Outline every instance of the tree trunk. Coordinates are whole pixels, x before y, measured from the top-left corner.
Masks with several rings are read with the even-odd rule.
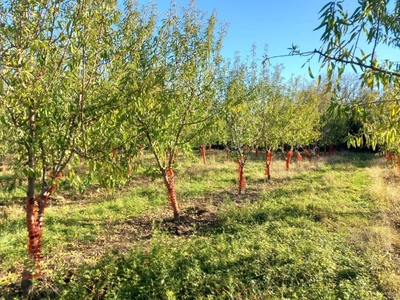
[[[36,218],[35,197],[34,193],[35,189],[35,183],[36,179],[34,170],[35,166],[35,158],[33,145],[35,137],[35,110],[31,105],[29,108],[29,116],[28,120],[30,129],[29,134],[29,143],[27,147],[28,157],[28,183],[26,205],[26,216],[28,235],[28,247],[30,262],[29,268],[24,270],[22,274],[21,288],[24,294],[25,295],[29,295],[33,288],[32,278],[36,276],[30,271],[36,267],[35,262],[40,259],[39,248],[40,250],[39,230]]]
[[[286,157],[286,170],[289,170],[290,166],[291,157],[293,156],[293,151],[291,150],[289,150]]]
[[[180,213],[180,206],[178,202],[177,201],[174,179],[174,173],[172,168],[168,168],[167,170],[163,170],[163,172],[164,182],[167,188],[168,192],[168,198],[171,209],[172,208],[174,215],[174,221],[177,222],[179,221]]]
[[[385,156],[387,160],[391,161],[392,165],[394,161],[394,156],[390,153],[386,151],[386,152]]]
[[[227,146],[225,149],[226,153],[226,161],[229,161],[230,159],[230,150]]]
[[[329,150],[329,155],[334,155],[336,153],[336,149],[334,145],[330,145]]]
[[[244,163],[242,158],[240,158],[237,160],[238,164],[238,177],[239,175],[238,182],[238,193],[240,196],[243,188],[244,188],[245,184],[244,167]]]
[[[302,161],[302,157],[300,151],[296,151],[296,155],[299,165]]]
[[[200,148],[200,151],[203,163],[204,165],[208,164],[206,162],[206,148],[207,147],[203,146],[198,147]]]
[[[269,150],[266,153],[266,174],[269,181],[270,177],[270,169],[272,162],[272,158],[273,152]]]
[[[304,153],[305,153],[309,161],[311,162],[311,157],[312,159],[311,153],[306,149],[304,149]]]

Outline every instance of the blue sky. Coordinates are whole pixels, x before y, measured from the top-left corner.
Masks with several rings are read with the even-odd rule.
[[[228,23],[228,32],[224,41],[223,56],[231,59],[238,50],[243,58],[250,55],[253,44],[257,45],[257,53],[263,54],[265,45],[268,45],[268,56],[284,55],[289,53],[288,48],[293,44],[298,45],[301,51],[311,51],[321,46],[320,38],[322,31],[312,31],[320,24],[318,12],[329,0],[246,0],[196,0],[197,7],[209,15],[216,9],[218,20]],[[292,57],[277,58],[272,60],[272,64],[283,64],[284,68],[283,75],[288,79],[292,74],[308,77],[308,64],[301,68],[303,64],[307,62],[307,58],[291,56]],[[169,9],[170,0],[153,0],[161,14]],[[380,58],[390,58],[400,54],[398,50],[392,50],[385,53],[382,49]],[[315,76],[319,70],[318,58],[315,56],[310,65]],[[344,6],[353,9],[357,3],[356,0],[346,0]],[[190,0],[174,0],[178,6],[187,6]],[[149,0],[139,0],[140,4],[148,4]]]

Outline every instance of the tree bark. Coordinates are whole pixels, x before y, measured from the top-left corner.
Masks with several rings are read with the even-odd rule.
[[[200,148],[200,151],[203,163],[205,165],[207,164],[206,159],[206,148],[207,147],[203,146],[198,147]]]
[[[35,165],[34,145],[35,135],[35,111],[32,105],[29,108],[28,116],[29,128],[29,140],[27,144],[28,156],[28,183],[26,203],[26,216],[28,236],[28,248],[30,261],[33,265],[29,267],[35,267],[35,263],[39,258],[38,253],[39,247],[39,231],[38,231],[35,208],[35,197],[34,193],[36,180],[34,171]],[[25,269],[22,274],[21,288],[24,294],[25,295],[29,295],[33,288],[32,280],[33,276],[30,269]]]
[[[174,173],[172,168],[168,168],[167,170],[163,170],[163,174],[164,182],[167,188],[168,192],[168,198],[171,209],[172,208],[174,215],[174,221],[178,223],[180,216],[180,206],[178,202],[177,201],[174,178]]]
[[[269,150],[266,153],[266,174],[269,181],[270,177],[270,169],[272,162],[272,158],[273,152]]]
[[[286,157],[286,170],[289,170],[290,166],[291,157],[293,156],[293,151],[291,150],[289,150]]]
[[[244,168],[244,164],[243,159],[240,158],[237,160],[238,164],[238,177],[239,175],[238,182],[238,194],[241,195],[242,191],[243,187],[244,189],[245,183]]]

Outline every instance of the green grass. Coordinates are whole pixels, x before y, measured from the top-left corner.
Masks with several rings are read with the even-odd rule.
[[[265,181],[263,158],[250,160],[246,167],[246,187],[242,196],[237,195],[236,163],[224,161],[225,152],[213,150],[206,166],[200,160],[180,158],[176,187],[182,207],[182,222],[177,225],[171,222],[172,212],[167,210],[166,194],[161,179],[149,180],[139,173],[130,187],[115,194],[104,194],[53,205],[47,209],[45,219],[44,271],[46,275],[36,283],[35,295],[42,298],[77,299],[400,299],[400,266],[398,262],[400,243],[399,233],[393,226],[400,218],[392,209],[399,203],[395,195],[399,191],[396,185],[384,184],[387,177],[399,180],[399,176],[385,165],[385,161],[370,154],[345,153],[311,162],[305,161],[300,165],[293,162],[290,172],[284,171],[284,160],[275,159],[272,168],[272,181]],[[0,291],[5,291],[3,298],[19,297],[17,285],[26,255],[26,233],[23,210],[10,204],[7,208],[8,217],[0,223],[0,271]]]

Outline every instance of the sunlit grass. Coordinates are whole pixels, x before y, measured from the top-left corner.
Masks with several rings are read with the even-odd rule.
[[[285,162],[279,154],[274,157],[270,181],[265,179],[263,155],[256,159],[253,155],[246,165],[246,185],[243,195],[237,195],[237,164],[233,161],[225,161],[225,151],[208,151],[206,166],[196,154],[186,161],[182,156],[176,172],[176,187],[184,218],[185,209],[200,207],[216,215],[207,225],[184,236],[172,234],[159,225],[173,215],[167,209],[167,195],[161,178],[145,179],[144,174],[137,174],[130,187],[114,194],[101,191],[91,198],[84,198],[53,205],[47,209],[45,219],[44,266],[50,276],[49,282],[39,282],[39,288],[50,298],[76,299],[87,298],[150,299],[296,299],[400,299],[399,266],[395,263],[400,247],[399,235],[393,225],[400,220],[398,193],[398,174],[392,169],[388,169],[385,161],[370,154],[359,155],[345,152],[333,157],[323,157],[299,163],[293,160],[290,171],[285,171]],[[8,270],[1,273],[0,287],[17,281],[26,255],[26,233],[23,210],[15,206],[8,206],[10,213],[3,223],[0,238],[0,269]]]

